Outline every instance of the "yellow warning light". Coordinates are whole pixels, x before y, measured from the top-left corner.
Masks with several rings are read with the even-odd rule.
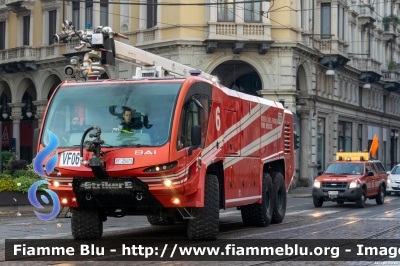
[[[336,160],[340,161],[345,159],[346,157],[346,161],[361,161],[368,160],[369,158],[369,153],[367,152],[338,152],[336,155]]]

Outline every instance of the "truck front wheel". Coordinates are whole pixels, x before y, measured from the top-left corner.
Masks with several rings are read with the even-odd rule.
[[[241,206],[241,214],[244,225],[259,226],[267,226],[271,223],[273,207],[272,196],[273,194],[272,183],[270,175],[265,173],[263,176],[262,187],[262,204],[256,203],[252,204],[243,206]]]
[[[90,239],[101,238],[103,231],[103,222],[100,210],[93,209],[71,208],[72,215],[71,220],[71,226],[72,234],[75,239]]]
[[[207,175],[205,180],[204,203],[204,207],[200,208],[193,208],[192,214],[194,218],[188,221],[187,234],[189,239],[194,240],[213,240],[217,239],[219,231],[219,184],[217,176],[213,175]]]
[[[284,178],[282,174],[278,172],[275,172],[271,174],[272,179],[273,191],[272,197],[273,201],[273,213],[271,223],[277,224],[282,222],[285,216],[286,210],[287,197],[286,192],[285,182]]]

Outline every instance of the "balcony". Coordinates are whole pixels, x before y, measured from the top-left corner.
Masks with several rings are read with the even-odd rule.
[[[349,56],[350,60],[351,59],[348,63],[348,65],[361,71],[370,71],[375,72],[375,73],[380,75],[381,77],[381,63],[373,59],[369,58],[361,58],[354,56]]]
[[[358,21],[360,25],[365,25],[371,23],[371,24],[375,22],[376,20],[374,16],[374,8],[372,7],[365,6],[361,6],[360,9],[360,13],[358,17]]]
[[[332,65],[333,69],[337,69],[336,68],[345,66],[350,59],[348,55],[347,49],[349,45],[349,44],[340,40],[322,39],[318,40],[318,45],[320,52],[324,54],[322,58],[322,59],[319,60],[319,63],[328,67],[330,62]]]
[[[41,62],[39,61],[50,61],[54,59],[58,60],[61,56],[60,50],[60,46],[56,45],[49,45],[51,46],[38,47],[34,47],[26,46],[3,50],[0,50],[0,70],[10,73],[14,73],[22,71],[33,70],[37,70]]]
[[[400,82],[400,73],[396,71],[382,70],[382,81],[389,82]]]
[[[385,82],[384,89],[390,92],[393,92],[400,91],[400,73],[397,71],[382,70],[382,81],[384,81]]]
[[[238,40],[242,41],[243,37],[256,41],[271,41],[271,37],[268,35],[270,31],[270,25],[266,25],[259,23],[249,23],[241,24],[237,23],[221,22],[215,23],[209,23],[209,34],[208,39],[213,40]],[[267,32],[268,34],[264,33]]]
[[[389,25],[384,25],[384,30],[382,34],[382,40],[385,41],[391,41],[397,38],[397,34],[396,29],[391,22]]]
[[[13,11],[11,12],[18,13],[19,13],[33,10],[34,2],[36,1],[31,0],[27,0],[23,1],[19,0],[5,0],[5,5]],[[1,6],[1,2],[0,0],[0,4]]]

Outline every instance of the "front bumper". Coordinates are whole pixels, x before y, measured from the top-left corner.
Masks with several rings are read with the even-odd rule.
[[[312,196],[315,198],[323,198],[324,200],[331,201],[335,201],[339,200],[346,201],[355,201],[355,200],[360,198],[361,197],[362,189],[358,187],[359,188],[348,188],[340,191],[332,189],[318,188],[313,188],[312,192]],[[328,191],[335,191],[339,191],[338,192],[338,194],[334,196],[330,195]]]
[[[400,183],[388,183],[387,186],[386,192],[400,192]]]

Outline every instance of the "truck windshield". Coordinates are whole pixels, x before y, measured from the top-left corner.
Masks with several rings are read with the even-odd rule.
[[[170,138],[171,125],[178,94],[183,83],[151,83],[117,84],[91,83],[79,86],[64,86],[59,89],[53,98],[46,116],[42,133],[42,144],[46,146],[49,140],[48,131],[54,133],[60,141],[59,147],[79,147],[84,131],[92,126],[98,126],[102,129],[101,139],[105,141],[104,147],[124,147],[163,146]],[[91,132],[87,135],[86,140],[94,140],[88,136]]]
[[[330,165],[329,165],[324,174],[340,174],[345,175],[343,174],[354,175],[361,175],[364,173],[363,164],[351,163],[335,163]]]

